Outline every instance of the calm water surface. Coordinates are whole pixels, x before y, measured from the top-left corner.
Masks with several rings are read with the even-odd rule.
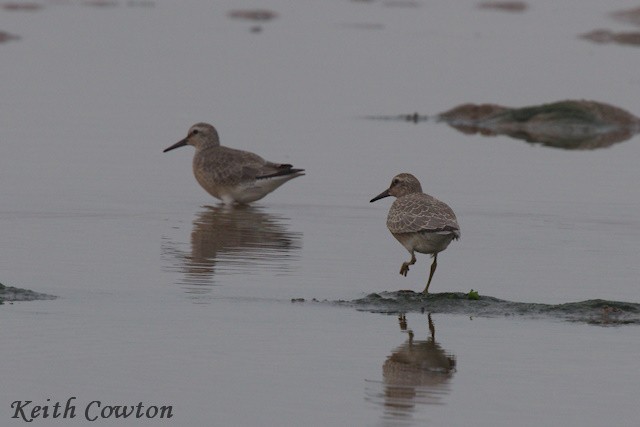
[[[242,7],[236,2],[114,2],[108,6],[72,1],[43,1],[35,11],[0,9],[0,30],[19,37],[0,44],[0,138],[4,150],[0,160],[0,283],[57,295],[58,299],[0,305],[0,425],[24,425],[12,417],[11,402],[29,400],[42,405],[75,397],[79,412],[94,399],[109,405],[172,405],[175,425],[568,426],[635,426],[638,419],[640,329],[634,324],[571,322],[555,317],[496,314],[490,316],[430,311],[428,302],[399,322],[397,313],[379,314],[332,302],[355,300],[377,292],[424,288],[430,259],[421,255],[406,279],[397,272],[409,256],[384,227],[390,201],[368,204],[400,172],[413,172],[427,192],[449,203],[458,215],[463,237],[441,254],[431,288],[434,293],[479,291],[480,295],[521,303],[560,304],[594,299],[639,303],[640,180],[638,136],[604,149],[580,151],[549,148],[502,136],[465,135],[443,123],[366,120],[369,115],[436,114],[468,101],[520,107],[569,99],[589,99],[609,103],[640,116],[639,47],[592,43],[578,36],[593,30],[636,31],[635,26],[612,19],[608,13],[638,6],[631,1],[538,1],[520,14],[478,8],[475,1],[263,2],[260,7],[278,13],[274,20],[259,23],[230,18],[227,13]],[[308,173],[247,209],[223,209],[197,185],[190,170],[192,149],[161,153],[199,120],[216,124],[224,144],[306,168]],[[103,425],[156,425],[158,419],[109,419]],[[91,424],[81,414],[64,425]]]

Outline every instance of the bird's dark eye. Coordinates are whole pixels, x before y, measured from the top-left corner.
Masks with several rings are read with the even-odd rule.
[[[198,134],[200,132],[196,129],[195,128],[192,132],[192,135]]]
[[[397,179],[393,179],[392,184],[393,185],[397,185],[399,182],[399,180]]]

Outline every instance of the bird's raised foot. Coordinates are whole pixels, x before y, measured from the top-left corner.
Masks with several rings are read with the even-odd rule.
[[[404,262],[400,270],[400,274],[406,277],[409,270],[409,265],[412,265],[408,262]]]

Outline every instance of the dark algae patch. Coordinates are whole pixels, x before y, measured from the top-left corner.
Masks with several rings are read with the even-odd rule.
[[[582,108],[578,103],[570,101],[564,101],[556,103],[527,107],[511,109],[507,109],[496,117],[500,120],[517,122],[522,123],[534,120],[557,121],[563,121],[591,123],[598,125],[607,124],[602,122],[598,114],[594,111],[588,108]]]
[[[603,300],[599,299],[559,304],[551,304],[520,302],[509,301],[481,294],[473,290],[468,293],[456,292],[435,293],[426,295],[409,291],[404,291],[373,293],[361,298],[349,301],[342,301],[326,302],[344,306],[352,307],[358,310],[376,313],[397,314],[411,312],[419,312],[457,314],[485,317],[504,317],[545,318],[558,319],[566,321],[599,325],[627,325],[640,324],[640,304],[636,303]]]
[[[22,301],[43,300],[47,300],[54,299],[57,297],[54,296],[36,292],[31,290],[23,289],[10,286],[6,286],[0,283],[0,304],[2,304],[6,301],[7,302]]]

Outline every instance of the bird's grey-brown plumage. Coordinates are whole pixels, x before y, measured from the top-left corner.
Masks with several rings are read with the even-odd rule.
[[[405,172],[394,177],[389,188],[371,200],[372,202],[385,197],[392,196],[397,197],[390,208],[387,219],[387,227],[392,234],[411,254],[411,260],[402,264],[400,274],[406,276],[409,270],[409,266],[416,262],[414,251],[433,255],[434,259],[428,281],[424,293],[428,292],[429,286],[437,265],[437,254],[447,248],[451,241],[460,237],[460,229],[454,212],[447,204],[423,192],[419,181],[412,175]]]
[[[430,232],[449,231],[460,230],[453,210],[448,205],[433,197],[427,194],[421,192],[419,193],[411,193],[396,199],[390,209],[387,220],[387,226],[391,233],[402,233],[424,231]]]
[[[268,161],[251,152],[221,146],[217,131],[212,125],[205,123],[198,123],[190,127],[187,137],[163,151],[166,152],[185,145],[193,145],[196,150],[193,160],[193,172],[198,183],[210,194],[226,203],[249,203],[260,199],[289,180],[304,174],[304,169],[296,169],[290,164],[281,164]]]

